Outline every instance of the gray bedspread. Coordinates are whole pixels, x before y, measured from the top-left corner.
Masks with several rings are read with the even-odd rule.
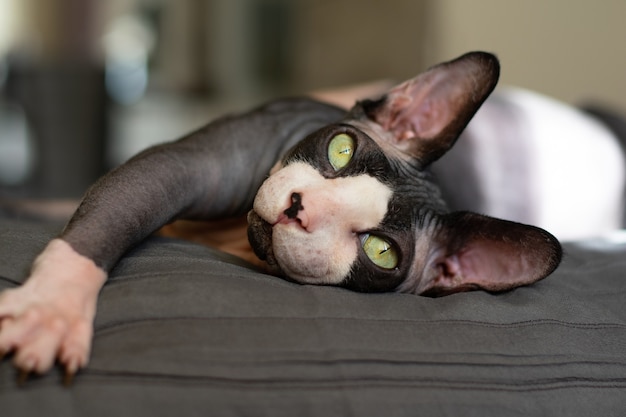
[[[9,357],[0,363],[0,416],[269,416],[482,416],[622,416],[626,415],[626,245],[599,242],[566,245],[563,264],[552,276],[536,285],[497,295],[480,292],[466,293],[435,299],[399,294],[359,294],[335,288],[296,285],[258,272],[232,257],[194,244],[153,237],[122,259],[100,295],[92,360],[69,388],[62,386],[60,369],[42,377],[33,377],[20,388]],[[4,220],[0,222],[0,290],[17,286],[25,277],[31,260],[58,229],[58,225]]]

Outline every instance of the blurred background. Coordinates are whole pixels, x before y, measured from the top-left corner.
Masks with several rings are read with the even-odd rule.
[[[242,110],[268,98],[382,79],[403,80],[437,62],[450,59],[469,50],[482,49],[498,53],[503,65],[502,82],[537,90],[570,103],[593,99],[626,111],[625,1],[619,0],[472,0],[0,0],[0,197],[77,197],[100,175],[149,145],[176,138],[227,111]]]

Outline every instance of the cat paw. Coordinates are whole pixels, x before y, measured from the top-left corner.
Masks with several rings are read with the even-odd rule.
[[[106,274],[90,260],[78,254],[64,241],[57,239],[50,243],[35,262],[32,274],[23,286],[0,293],[0,355],[13,354],[13,362],[23,375],[34,373],[42,374],[49,370],[57,360],[65,369],[67,375],[71,376],[87,364],[89,357],[98,292],[106,279]]]

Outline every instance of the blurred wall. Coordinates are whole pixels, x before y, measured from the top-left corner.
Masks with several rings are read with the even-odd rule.
[[[207,75],[214,79],[210,82],[216,90],[225,94],[275,94],[307,91],[316,88],[350,84],[381,78],[408,78],[423,67],[423,52],[429,0],[207,0],[202,12],[206,17],[207,53]],[[178,1],[176,8],[182,8],[185,2],[190,2],[197,9],[197,0]]]
[[[504,0],[437,0],[432,2],[432,17],[429,21],[430,41],[426,61],[433,62],[450,58],[468,50],[481,49],[492,51],[498,54],[503,64],[502,82],[535,89],[571,103],[576,103],[590,98],[602,100],[626,110],[626,26],[623,21],[626,14],[626,2],[622,0],[602,0],[598,1],[578,0],[528,0],[524,1]]]
[[[342,0],[338,1],[318,0],[299,0],[294,35],[297,41],[297,48],[294,52],[295,65],[294,72],[297,83],[305,88],[315,88],[362,82],[378,78],[393,78],[400,80],[411,77],[421,70],[426,64],[423,60],[430,1],[422,0]]]

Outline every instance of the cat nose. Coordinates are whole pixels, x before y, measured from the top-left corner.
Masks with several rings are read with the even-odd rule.
[[[282,214],[278,216],[278,219],[275,224],[290,224],[295,223],[299,224],[299,226],[308,231],[309,223],[308,212],[305,212],[304,207],[302,203],[302,193],[298,192],[291,192],[289,207],[283,210]]]
[[[283,213],[290,219],[296,219],[298,212],[304,209],[302,205],[302,194],[294,191],[291,195],[291,205],[289,208],[285,209]]]

